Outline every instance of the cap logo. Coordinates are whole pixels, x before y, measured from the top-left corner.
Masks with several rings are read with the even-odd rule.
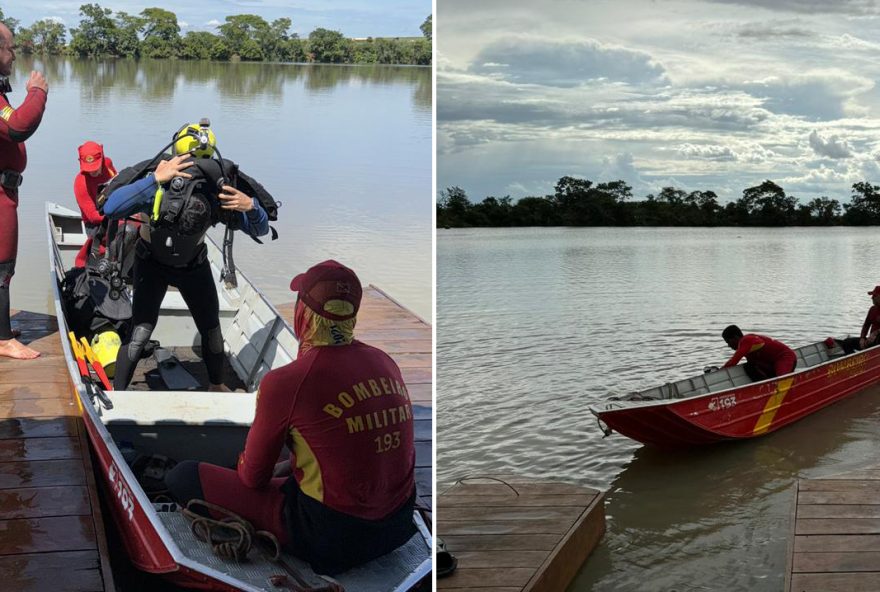
[[[91,155],[89,155],[84,158],[85,162],[90,163],[91,163],[95,161],[95,157]]]
[[[349,283],[340,281],[336,281],[336,292],[339,294],[351,294],[351,287]]]

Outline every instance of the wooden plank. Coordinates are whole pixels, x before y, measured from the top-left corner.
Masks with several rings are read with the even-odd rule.
[[[69,375],[67,369],[61,364],[52,364],[51,366],[40,368],[38,373],[34,371],[39,367],[35,366],[28,369],[28,361],[23,362],[17,361],[14,365],[11,363],[0,364],[0,373],[3,377],[3,383],[8,384],[17,383],[22,385],[34,382],[34,379],[38,377],[41,383],[63,383],[69,379]]]
[[[0,420],[0,440],[14,438],[29,438],[75,436],[77,434],[76,419],[72,417],[64,417],[60,418],[37,419],[27,418],[15,418]]]
[[[421,468],[428,467],[429,469],[432,465],[433,456],[432,451],[432,442],[428,441],[415,441],[416,462],[415,466]]]
[[[0,490],[0,520],[6,520],[20,518],[33,518],[53,516],[73,516],[90,514],[91,509],[88,500],[88,492],[86,487],[82,486],[22,488]]]
[[[549,555],[549,551],[528,551],[516,549],[507,551],[465,551],[456,553],[456,557],[464,565],[474,568],[499,568],[510,567],[514,568],[521,567],[536,569],[542,564]]]
[[[46,438],[12,439],[0,440],[0,462],[63,459],[80,458],[80,448],[77,440],[69,437],[52,437]]]
[[[506,520],[502,521],[486,520],[463,522],[449,520],[445,513],[441,513],[437,522],[439,531],[444,538],[448,535],[479,535],[534,534],[547,534],[564,535],[571,526],[571,519],[559,519],[540,521],[514,521]]]
[[[808,479],[803,480],[799,489],[800,492],[845,491],[880,489],[880,483],[876,483],[869,480],[857,479],[838,479],[834,480],[824,479],[818,480]]]
[[[99,567],[99,557],[95,551],[74,551],[49,553],[27,554],[0,557],[0,579],[3,583],[3,589],[18,592],[93,592],[104,591],[104,585]]]
[[[432,380],[432,370],[429,366],[422,368],[401,368],[401,374],[408,388],[412,385],[422,383],[427,384],[431,384]]]
[[[798,516],[805,519],[816,518],[880,518],[880,505],[859,505],[851,504],[847,505],[831,504],[824,504],[820,505],[800,505],[798,508]]]
[[[574,578],[591,550],[596,546],[605,532],[604,495],[599,495],[570,529],[563,540],[559,543],[525,588],[525,592],[551,592],[557,590],[564,590]]]
[[[407,383],[407,390],[411,401],[416,404],[429,405],[432,403],[432,384],[411,384]]]
[[[397,354],[405,353],[432,354],[432,343],[430,339],[411,339],[405,340],[387,339],[371,344],[378,347],[393,357]]]
[[[65,516],[30,519],[0,520],[0,555],[11,555],[25,553],[42,553],[56,551],[88,550],[96,548],[96,539],[92,519],[88,516]]]
[[[880,535],[871,535],[859,534],[857,535],[812,535],[796,536],[794,543],[794,551],[803,553],[810,552],[825,552],[831,549],[838,549],[853,552],[880,550]]]
[[[552,551],[559,540],[558,536],[549,534],[529,535],[507,535],[503,536],[485,535],[449,535],[444,532],[440,534],[449,550],[456,554],[468,551],[511,551],[515,550]]]
[[[830,491],[818,491],[800,492],[798,495],[798,505],[824,504],[839,504],[880,505],[880,488],[872,489],[857,488],[849,487],[844,490]]]
[[[873,573],[841,573],[839,574],[793,574],[791,589],[794,592],[876,592],[880,587],[880,577]]]
[[[497,506],[488,504],[465,507],[456,507],[454,512],[443,512],[442,508],[449,506],[439,506],[440,515],[445,522],[471,522],[494,521],[529,521],[568,520],[571,525],[583,512],[584,506],[570,506],[566,507],[548,506],[543,507],[513,506]]]
[[[492,506],[505,505],[509,507],[556,507],[571,506],[584,508],[589,505],[597,494],[567,495],[541,496],[537,495],[524,495],[516,497],[506,496],[474,496],[464,495],[448,496],[444,494],[438,500],[438,509],[448,508],[465,507],[481,504]]]
[[[858,552],[841,551],[837,552],[818,552],[794,553],[793,573],[804,572],[820,573],[825,572],[880,572],[880,551],[862,551]]]
[[[452,576],[437,580],[437,590],[447,589],[468,588],[474,586],[497,587],[511,586],[521,590],[529,580],[534,571],[530,568],[511,568],[473,569],[459,566]]]
[[[32,382],[27,384],[7,383],[0,387],[0,401],[25,399],[68,398],[72,398],[72,387],[68,381],[63,382]],[[4,376],[1,371],[0,376]]]
[[[0,418],[26,418],[67,416],[74,415],[78,412],[78,408],[72,398],[66,400],[39,398],[8,401],[6,400],[0,400]]]
[[[876,534],[880,533],[880,519],[861,518],[855,519],[838,518],[834,519],[802,519],[798,518],[796,525],[796,535],[821,534]]]
[[[545,496],[583,494],[587,492],[598,493],[597,491],[571,484],[561,483],[550,483],[534,482],[518,483],[506,478],[499,481],[490,481],[468,480],[459,482],[443,493],[443,496],[472,495],[485,496],[517,496],[536,495]]]
[[[432,436],[432,423],[431,419],[415,419],[414,424],[414,438],[416,442],[423,441],[431,442]]]
[[[8,462],[0,463],[0,489],[27,487],[56,486],[74,486],[86,484],[85,473],[81,463],[72,462],[68,460],[44,460],[46,461],[22,462]]]

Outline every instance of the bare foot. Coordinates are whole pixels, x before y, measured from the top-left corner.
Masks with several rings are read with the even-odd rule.
[[[229,388],[224,384],[210,384],[208,388],[208,392],[231,392]]]
[[[0,340],[0,356],[16,359],[33,359],[39,357],[41,354],[37,351],[26,346],[15,339],[11,339],[7,340]]]

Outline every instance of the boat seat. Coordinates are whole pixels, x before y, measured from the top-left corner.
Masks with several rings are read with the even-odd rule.
[[[178,291],[169,289],[166,293],[161,305],[161,310],[168,311],[176,310],[188,311],[188,308],[182,296]],[[232,306],[222,297],[219,298],[220,310],[222,312],[236,312],[237,308]]]
[[[820,342],[801,347],[795,350],[797,361],[797,368],[802,369],[818,365],[830,360],[829,349],[825,346],[824,342]]]

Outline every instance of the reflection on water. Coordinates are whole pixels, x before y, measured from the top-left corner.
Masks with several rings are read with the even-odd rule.
[[[816,477],[876,464],[880,458],[879,389],[865,391],[767,437],[679,453],[658,452],[617,435],[604,439],[587,407],[615,394],[652,386],[699,372],[703,365],[722,362],[731,354],[719,337],[723,327],[732,322],[797,345],[833,334],[858,331],[870,302],[865,292],[880,281],[872,262],[880,255],[875,229],[546,229],[438,231],[438,377],[438,490],[467,475],[509,473],[566,480],[607,491],[608,532],[571,587],[571,591],[781,590],[784,574],[795,478]]]
[[[236,242],[236,263],[275,301],[290,300],[285,279],[316,261],[334,256],[355,268],[364,282],[377,284],[423,317],[431,316],[431,218],[433,203],[431,180],[431,68],[388,66],[347,66],[157,60],[86,60],[21,56],[16,62],[11,99],[14,105],[24,98],[24,83],[31,68],[46,71],[51,90],[42,126],[28,142],[29,159],[19,212],[22,228],[18,271],[13,282],[13,307],[50,311],[45,275],[47,251],[43,215],[44,200],[56,201],[75,208],[71,185],[77,170],[76,146],[89,139],[101,142],[119,169],[153,156],[182,124],[210,117],[224,158],[233,159],[283,203],[277,225],[280,240],[260,246],[241,235]]]

